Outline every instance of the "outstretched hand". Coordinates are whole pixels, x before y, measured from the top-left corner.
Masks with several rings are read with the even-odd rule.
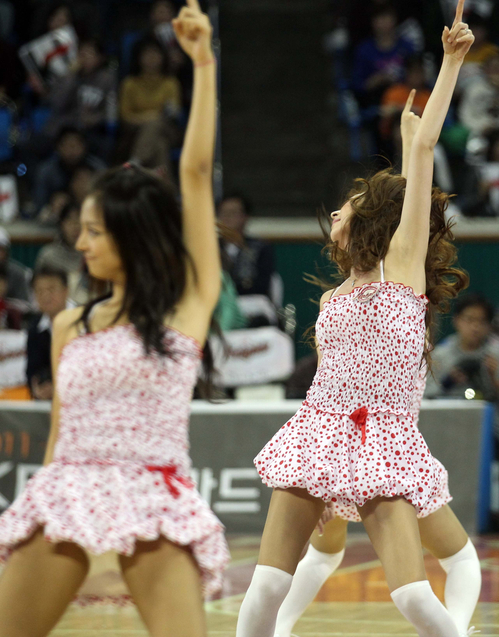
[[[450,30],[446,25],[442,37],[444,53],[457,61],[462,62],[476,39],[468,25],[462,21],[465,0],[459,0],[456,11],[455,20]]]
[[[416,95],[416,91],[414,88],[410,93],[401,116],[401,132],[403,143],[404,144],[410,145],[419,128],[422,119],[411,110]]]
[[[181,47],[192,60],[194,64],[201,65],[213,61],[214,57],[212,46],[212,28],[208,16],[202,12],[198,0],[187,0],[187,6],[182,8],[177,18],[172,21],[173,28],[178,41]]]

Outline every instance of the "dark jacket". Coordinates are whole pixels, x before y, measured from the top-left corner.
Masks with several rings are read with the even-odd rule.
[[[50,324],[47,324],[47,319],[46,315],[39,315],[34,321],[28,332],[27,349],[27,368],[26,372],[27,378],[27,383],[31,392],[33,379],[36,375],[40,381],[52,380],[51,367],[51,331]]]
[[[236,286],[238,294],[243,295],[249,295],[258,294],[270,296],[270,284],[272,276],[275,271],[273,246],[260,240],[252,238],[245,237],[245,242],[243,247],[239,248],[235,256],[227,250],[228,245],[222,242],[222,247],[225,251],[227,269],[233,280]]]

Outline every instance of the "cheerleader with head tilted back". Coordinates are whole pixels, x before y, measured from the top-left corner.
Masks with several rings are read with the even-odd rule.
[[[202,595],[219,589],[228,554],[221,524],[201,498],[190,478],[188,431],[190,403],[213,310],[218,298],[221,276],[212,189],[212,167],[215,135],[216,75],[209,20],[200,10],[197,0],[189,0],[173,24],[179,42],[194,64],[194,94],[180,165],[181,211],[174,195],[157,176],[130,165],[108,171],[99,178],[83,204],[81,215],[82,230],[77,244],[93,277],[111,282],[112,293],[84,307],[63,312],[54,320],[53,355],[56,388],[51,429],[44,466],[28,483],[24,491],[0,518],[0,549],[12,551],[0,580],[0,636],[37,637],[48,634],[80,587],[89,569],[87,553],[117,552],[125,581],[151,636],[202,636],[206,634]]]
[[[355,506],[382,564],[394,603],[422,637],[458,637],[459,632],[451,615],[434,594],[425,573],[417,515],[427,509],[439,493],[445,477],[443,467],[432,456],[409,412],[419,372],[427,350],[426,340],[427,322],[445,300],[456,295],[467,279],[462,271],[452,267],[456,254],[444,213],[448,197],[432,187],[434,150],[451,101],[461,65],[475,38],[462,19],[464,0],[459,0],[454,24],[443,32],[444,57],[440,74],[413,142],[407,178],[384,171],[367,180],[358,180],[345,205],[331,215],[332,257],[347,279],[337,290],[324,296],[316,329],[322,360],[303,405],[256,457],[255,464],[264,482],[274,488],[255,572],[240,612],[236,637],[273,637],[278,609],[289,591],[301,553],[324,510],[326,501],[343,508]],[[458,552],[463,541],[460,528],[450,531]]]
[[[478,600],[481,586],[481,573],[479,560],[475,549],[469,537],[448,505],[450,499],[447,470],[442,469],[439,489],[428,505],[417,514],[422,546],[437,558],[446,573],[445,604],[461,635],[472,634],[474,627],[468,627]],[[307,607],[314,599],[324,583],[340,565],[344,557],[348,522],[361,522],[356,506],[343,507],[329,502],[317,528],[312,535],[307,552],[297,567],[290,590],[279,610],[274,637],[291,637],[292,629]],[[408,99],[401,117],[401,131],[403,155],[402,176],[407,176],[413,139],[419,127],[421,119],[411,111],[415,95],[414,89]],[[428,369],[425,362],[420,368],[409,411],[414,421],[418,425],[420,410],[426,384]],[[322,352],[318,348],[319,366]]]

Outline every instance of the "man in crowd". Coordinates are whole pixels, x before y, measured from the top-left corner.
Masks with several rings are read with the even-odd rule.
[[[406,60],[415,53],[412,44],[399,36],[397,32],[397,15],[394,7],[388,4],[375,9],[371,24],[372,26],[373,37],[361,43],[355,51],[355,59],[353,71],[353,85],[360,103],[364,107],[379,105],[384,92],[391,85],[397,82],[403,81],[405,72],[404,66]]]
[[[67,307],[68,299],[68,285],[66,272],[49,267],[45,267],[35,271],[33,279],[33,287],[36,300],[40,313],[35,319],[28,332],[27,351],[27,383],[33,398],[43,400],[51,400],[53,396],[53,387],[51,369],[51,335],[52,323],[56,315]]]
[[[436,347],[432,354],[432,373],[428,377],[426,397],[482,398],[491,401],[497,400],[499,396],[499,342],[492,334],[491,328],[494,315],[494,308],[483,296],[470,294],[459,299],[456,304],[454,315],[454,325],[457,332]]]
[[[52,195],[56,192],[65,191],[68,187],[76,169],[84,164],[95,170],[105,169],[105,164],[98,158],[89,154],[85,137],[77,128],[66,127],[60,130],[57,140],[55,154],[40,164],[36,172],[34,194],[35,203],[39,212],[49,201]]]
[[[271,245],[246,235],[246,228],[251,210],[251,205],[247,199],[238,193],[234,193],[225,197],[220,203],[218,209],[218,219],[221,225],[227,229],[226,237],[222,240],[221,245],[223,252],[224,263],[236,286],[239,295],[265,295],[272,299],[271,280],[275,271],[273,250]]]

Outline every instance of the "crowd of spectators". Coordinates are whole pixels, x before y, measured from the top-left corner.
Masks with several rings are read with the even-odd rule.
[[[52,399],[50,364],[51,325],[56,314],[66,307],[86,302],[93,290],[81,255],[75,247],[80,230],[79,208],[97,174],[108,167],[130,161],[158,172],[174,190],[178,187],[177,169],[192,91],[192,69],[175,38],[171,23],[182,3],[178,0],[119,3],[111,0],[0,0],[0,50],[4,62],[0,69],[0,295],[0,330],[25,330],[27,361],[26,385],[33,399]],[[215,316],[224,332],[267,325],[278,325],[283,288],[275,269],[271,246],[247,236],[245,229],[251,205],[243,195],[233,194],[219,203],[220,220],[226,224],[221,241],[224,265],[223,290]],[[33,271],[12,258],[10,237],[3,225],[18,218],[51,230],[55,238],[38,251]]]
[[[93,289],[76,244],[80,231],[79,208],[97,174],[108,167],[130,161],[158,172],[176,190],[178,186],[177,170],[191,96],[193,69],[175,39],[172,23],[181,0],[155,0],[125,4],[104,0],[100,2],[89,0],[0,0],[0,49],[6,62],[0,70],[0,189],[3,199],[0,208],[0,330],[25,330],[27,361],[26,384],[32,399],[49,399],[53,396],[50,369],[51,324],[56,314],[68,306],[85,303]],[[271,246],[247,236],[246,223],[252,207],[248,200],[239,193],[225,197],[218,206],[221,224],[226,224],[220,239],[223,258],[223,290],[216,312],[217,321],[226,334],[236,330],[266,326],[281,328],[282,284],[276,272]],[[10,236],[2,225],[18,218],[51,230],[55,238],[38,251],[33,271],[12,258]],[[15,210],[3,202],[7,199],[18,204]],[[242,345],[243,357],[253,350]]]
[[[364,159],[367,155],[387,157],[394,165],[400,165],[401,149],[399,129],[400,115],[409,92],[414,87],[418,91],[414,106],[416,112],[421,115],[429,98],[441,57],[441,36],[444,25],[451,20],[457,0],[355,0],[351,2],[341,1],[332,3],[334,30],[325,38],[325,46],[331,56],[333,87],[339,98],[340,115],[351,131],[351,159]],[[455,202],[463,215],[471,217],[495,217],[499,215],[499,170],[497,141],[499,133],[499,4],[490,0],[476,0],[465,3],[465,19],[473,30],[476,40],[463,66],[456,93],[436,155],[436,181],[442,188],[458,195]]]

